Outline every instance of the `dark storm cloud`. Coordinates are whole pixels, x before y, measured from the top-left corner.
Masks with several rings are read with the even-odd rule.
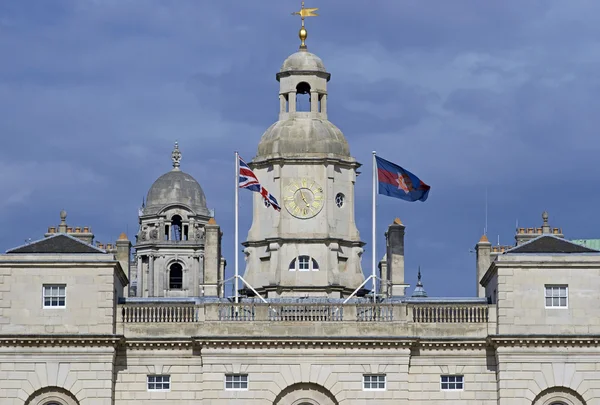
[[[500,234],[502,243],[510,243],[516,220],[527,226],[539,225],[541,210],[550,210],[552,223],[572,237],[598,237],[594,219],[600,195],[596,190],[599,114],[600,29],[597,22],[599,2],[547,0],[488,2],[469,0],[446,1],[388,0],[329,2],[313,0],[321,17],[307,20],[309,50],[320,56],[333,77],[329,85],[329,118],[345,132],[354,155],[364,164],[356,186],[357,219],[363,240],[370,241],[370,151],[377,150],[418,174],[433,187],[427,204],[407,204],[380,196],[378,223],[380,242],[386,226],[398,215],[407,226],[407,281],[414,285],[417,265],[421,265],[429,295],[472,295],[474,260],[469,251],[483,231],[485,192],[488,188],[490,236]],[[298,49],[298,20],[290,15],[300,3],[268,0],[258,2],[181,0],[174,3],[160,0],[65,0],[42,2],[0,2],[0,135],[3,141],[0,150],[0,225],[9,231],[0,236],[2,250],[22,243],[22,239],[39,237],[48,225],[58,223],[58,211],[65,207],[73,224],[91,225],[101,241],[112,241],[125,229],[132,239],[137,226],[136,211],[152,182],[169,168],[172,143],[178,139],[183,152],[182,168],[199,179],[224,231],[224,253],[230,260],[233,254],[232,155],[236,148],[247,160],[253,157],[261,135],[278,117],[276,74],[285,58]],[[241,239],[250,225],[250,194],[242,194]],[[363,268],[370,273],[371,247],[367,246]],[[380,243],[376,256],[382,256],[384,243]]]

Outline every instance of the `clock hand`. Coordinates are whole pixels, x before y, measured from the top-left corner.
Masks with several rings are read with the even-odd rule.
[[[301,197],[303,201],[307,204],[308,204],[308,203],[301,189],[300,191]]]

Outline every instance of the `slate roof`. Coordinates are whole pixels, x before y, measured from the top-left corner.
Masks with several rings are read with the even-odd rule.
[[[21,246],[11,249],[6,252],[8,254],[91,254],[106,253],[105,251],[88,244],[76,238],[66,234],[56,234],[49,237]]]
[[[600,251],[592,249],[552,235],[542,235],[538,237],[505,252],[504,254],[515,254],[530,253],[537,254],[552,253],[569,254],[592,253],[600,253]]]

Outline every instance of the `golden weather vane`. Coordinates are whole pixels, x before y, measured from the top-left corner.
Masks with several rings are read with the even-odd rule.
[[[301,6],[301,11],[293,12],[292,15],[301,15],[301,24],[302,22],[301,28],[299,32],[299,37],[301,41],[300,49],[306,49],[305,41],[307,37],[307,32],[305,28],[304,21],[305,17],[315,17],[319,15],[315,12],[319,8],[304,8],[304,1],[302,1]]]

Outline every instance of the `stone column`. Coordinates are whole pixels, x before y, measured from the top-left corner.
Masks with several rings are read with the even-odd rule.
[[[139,297],[143,297],[144,295],[144,287],[143,280],[144,282],[142,260],[143,256],[139,255],[137,255],[137,279],[136,296]]]
[[[155,293],[154,292],[154,255],[150,253],[149,258],[149,264],[148,285],[148,297],[154,297]]]
[[[196,297],[200,296],[199,291],[199,264],[198,260],[199,256],[198,254],[194,254],[191,256],[192,278],[191,283],[192,281],[191,292],[192,296]]]
[[[388,279],[391,283],[391,296],[404,296],[407,285],[405,283],[404,264],[404,243],[405,227],[400,220],[401,219],[395,218],[394,223],[389,226],[387,234],[387,246],[386,259],[388,271]]]
[[[323,94],[321,97],[321,112],[325,117],[327,113],[327,94]]]
[[[479,283],[489,268],[491,264],[491,244],[488,239],[486,235],[483,235],[480,240],[475,246],[476,252],[477,267],[476,270],[476,291],[477,297],[485,297],[485,288]]]
[[[205,227],[204,275],[205,295],[208,296],[218,296],[218,284],[220,273],[221,258],[220,249],[220,229],[213,217],[211,218]]]
[[[281,94],[279,95],[280,107],[280,114],[286,113],[286,102],[285,95]]]
[[[288,94],[289,109],[289,113],[293,113],[296,112],[296,98],[297,94],[296,91],[293,91]]]
[[[310,111],[313,113],[318,113],[319,111],[319,107],[318,109],[319,103],[319,94],[316,92],[311,92],[310,95],[310,104],[311,106]]]

